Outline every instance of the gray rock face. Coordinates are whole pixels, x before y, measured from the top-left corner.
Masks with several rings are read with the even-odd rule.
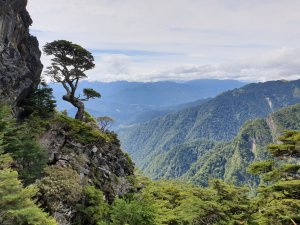
[[[27,0],[2,0],[0,3],[0,101],[13,106],[18,106],[36,87],[38,85],[43,67],[40,60],[41,52],[40,52],[37,39],[29,34],[29,27],[32,22],[31,18],[26,10]]]
[[[132,186],[129,177],[134,175],[134,165],[129,157],[121,150],[119,140],[116,138],[108,142],[101,138],[94,142],[91,142],[87,144],[83,144],[68,135],[68,129],[67,124],[59,122],[60,123],[53,123],[40,139],[41,145],[47,150],[49,158],[49,164],[54,165],[58,165],[64,167],[72,167],[80,175],[81,179],[87,181],[88,183],[96,186],[104,192],[109,201],[113,200],[116,196],[121,196],[131,191]]]

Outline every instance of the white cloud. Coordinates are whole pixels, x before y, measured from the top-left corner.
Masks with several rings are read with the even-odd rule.
[[[238,0],[163,0],[63,0],[54,0],[50,1],[42,0],[29,0],[28,8],[33,18],[34,22],[32,29],[34,34],[37,35],[42,45],[55,39],[67,39],[80,44],[89,49],[97,49],[101,50],[114,49],[114,53],[103,53],[96,56],[97,68],[89,73],[92,80],[96,79],[109,81],[122,79],[131,80],[189,79],[209,76],[219,78],[233,77],[242,79],[265,80],[292,78],[298,78],[300,44],[299,40],[300,10],[300,1],[296,0]],[[149,54],[134,54],[127,50],[134,50],[149,51]],[[160,52],[152,55],[151,52]]]
[[[216,65],[189,65],[166,71],[161,71],[151,76],[155,79],[162,77],[165,79],[193,79],[206,78],[233,79],[246,80],[251,81],[255,80],[260,81],[266,81],[272,79],[276,80],[281,79],[291,80],[296,79],[300,79],[300,49],[292,49],[284,48],[282,49],[243,59],[234,62]]]
[[[131,57],[130,57],[126,55],[116,54],[112,54],[114,55],[105,55],[97,57],[96,58],[96,62],[97,62],[95,70],[93,70],[90,74],[89,79],[90,81],[101,80],[108,81],[119,80],[123,80],[128,76],[130,75],[130,67],[129,69],[130,63]]]

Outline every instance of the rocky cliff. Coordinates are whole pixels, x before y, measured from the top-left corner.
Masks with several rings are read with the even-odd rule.
[[[2,0],[0,3],[0,101],[17,107],[22,101],[25,98],[32,92],[39,82],[42,69],[42,65],[40,59],[41,53],[38,46],[38,42],[36,38],[30,35],[29,28],[32,22],[28,12],[26,10],[27,0]]]

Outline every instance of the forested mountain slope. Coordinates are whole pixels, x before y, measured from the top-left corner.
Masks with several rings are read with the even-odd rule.
[[[155,178],[176,178],[180,177],[185,180],[201,185],[206,186],[209,179],[214,178],[222,179],[228,182],[232,182],[238,185],[246,184],[250,186],[255,186],[259,182],[258,178],[245,172],[247,167],[255,161],[260,161],[268,158],[266,146],[271,143],[276,143],[279,135],[285,130],[296,130],[300,129],[300,104],[299,104],[282,109],[264,119],[257,119],[249,121],[244,124],[236,137],[230,142],[224,143],[221,142],[200,140],[179,145],[157,156],[152,160],[156,163],[150,164],[145,169],[146,173]]]
[[[142,170],[151,167],[157,163],[153,160],[155,156],[159,156],[162,153],[185,143],[202,139],[218,141],[228,141],[234,138],[243,124],[249,119],[262,118],[279,109],[300,102],[300,80],[294,81],[274,81],[247,85],[239,89],[235,89],[224,93],[199,106],[190,108],[152,120],[144,124],[131,127],[120,132],[120,137],[124,148],[130,153],[137,164]]]

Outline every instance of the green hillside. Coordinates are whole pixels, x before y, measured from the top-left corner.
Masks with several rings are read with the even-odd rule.
[[[138,166],[142,169],[151,172],[152,177],[157,177],[155,166],[158,162],[154,160],[156,156],[160,159],[162,154],[185,143],[202,139],[218,141],[230,141],[235,137],[243,124],[250,119],[263,118],[269,114],[281,108],[298,103],[300,102],[300,97],[299,93],[300,87],[300,80],[294,81],[274,81],[247,85],[242,88],[226,92],[199,106],[193,107],[155,119],[141,125],[137,125],[123,130],[119,132],[123,148],[129,152]]]
[[[213,149],[217,146],[218,142],[214,141],[204,140],[195,141],[182,144],[170,149],[170,150],[163,153],[154,158],[155,163],[151,164],[147,167],[145,167],[145,173],[149,174],[152,178],[156,179],[161,178],[176,178],[182,176],[190,170],[191,166],[197,162],[197,160],[212,149]]]
[[[285,130],[295,130],[300,129],[300,104],[285,108],[269,116],[265,119],[257,119],[249,121],[245,123],[236,137],[230,142],[225,143],[200,140],[179,145],[160,155],[156,156],[152,161],[156,162],[145,167],[145,173],[154,178],[179,178],[207,187],[209,179],[216,178],[238,185],[246,184],[251,187],[256,186],[259,182],[258,177],[246,173],[246,169],[252,162],[264,160],[268,158],[266,147],[269,143],[275,143],[279,135]]]

